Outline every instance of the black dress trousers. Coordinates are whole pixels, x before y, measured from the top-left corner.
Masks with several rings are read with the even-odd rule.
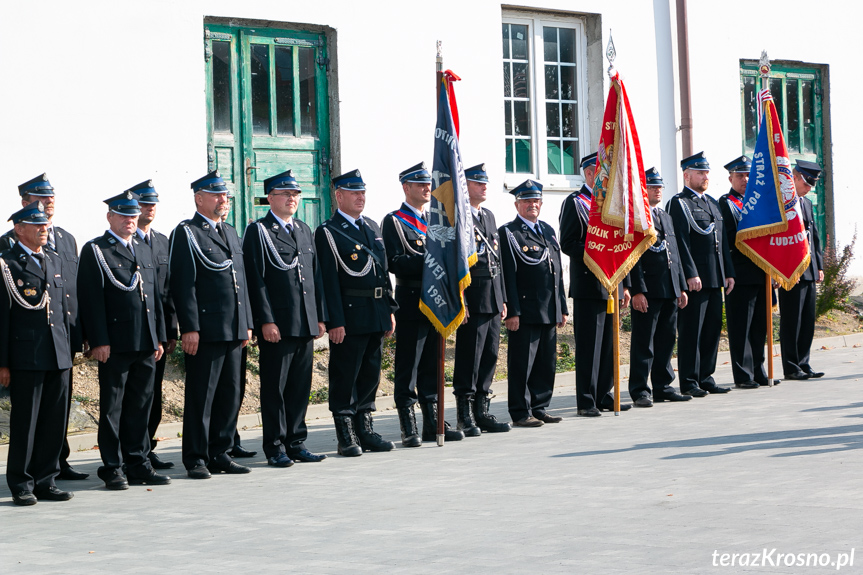
[[[613,385],[613,348],[612,343],[614,314],[607,314],[607,301],[599,299],[576,299],[574,303],[577,410],[583,410],[608,405],[610,392]]]
[[[529,324],[521,323],[518,330],[508,332],[508,409],[513,421],[519,421],[529,416],[543,413],[550,403],[553,393],[557,353],[556,346],[556,324]]]
[[[346,336],[341,344],[330,343],[329,374],[329,408],[333,415],[348,415],[352,416],[365,411],[374,411],[376,394],[380,378],[381,354],[384,332]]]
[[[632,324],[631,341],[629,387],[630,396],[634,401],[641,397],[650,397],[651,389],[648,377],[658,395],[665,393],[675,377],[671,362],[677,331],[677,321],[678,307],[676,298],[648,298],[648,310],[643,313],[633,309],[630,314]]]
[[[783,368],[785,376],[801,371],[808,371],[812,369],[809,363],[811,346],[814,337],[816,294],[816,282],[802,280],[789,291],[782,289],[778,290],[781,315],[780,324],[780,336]]]
[[[267,457],[273,457],[281,453],[295,453],[306,448],[304,443],[308,435],[305,419],[312,383],[313,337],[283,337],[279,342],[273,343],[260,339],[258,344],[260,349],[261,415],[264,433],[263,438],[263,448]]]
[[[458,328],[455,348],[453,390],[454,395],[459,396],[490,395],[499,354],[501,318],[500,313],[471,313],[467,323]]]
[[[764,369],[765,354],[764,352],[767,335],[766,306],[766,291],[764,285],[735,285],[734,289],[725,297],[726,317],[733,377],[735,383],[754,381],[761,383],[767,383],[767,376]]]
[[[688,305],[678,312],[678,363],[681,393],[697,387],[715,385],[712,375],[715,371],[722,324],[722,290],[718,288],[702,288],[701,290],[688,292]]]

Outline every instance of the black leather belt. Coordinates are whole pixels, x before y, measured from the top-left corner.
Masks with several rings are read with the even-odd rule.
[[[470,273],[471,273],[472,278],[493,278],[497,277],[500,273],[498,268],[489,269],[487,268],[483,268],[481,269],[472,269]]]
[[[396,285],[413,288],[422,288],[422,282],[418,280],[413,280],[396,278]]]
[[[380,299],[385,295],[390,295],[390,290],[382,287],[378,287],[373,289],[342,289],[342,294],[353,297],[359,297]]]

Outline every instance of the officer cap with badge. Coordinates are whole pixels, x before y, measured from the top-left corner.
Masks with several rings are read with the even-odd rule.
[[[541,183],[529,179],[508,192],[515,197],[516,201],[520,200],[535,199],[542,199],[542,191],[543,187]]]
[[[582,171],[588,168],[594,168],[596,164],[597,157],[597,153],[595,152],[591,154],[582,158],[580,163]]]
[[[225,182],[221,177],[219,171],[214,171],[209,173],[205,176],[191,183],[192,192],[203,192],[216,194],[227,193],[228,191]]]
[[[484,163],[465,169],[464,171],[467,181],[471,181],[479,183],[488,184],[489,180]]]
[[[108,205],[109,211],[122,216],[136,216],[140,215],[139,205],[135,195],[132,191],[128,190],[111,198],[104,200],[104,203]]]
[[[664,183],[660,174],[654,166],[645,171],[646,186],[657,187],[663,187]]]
[[[158,194],[153,186],[152,180],[147,180],[129,188],[128,191],[132,192],[136,197],[139,204],[154,204],[159,203]]]
[[[286,170],[288,171],[276,175],[264,180],[264,191],[267,196],[272,192],[276,190],[292,190],[301,193],[301,189],[291,170]],[[265,197],[260,199],[262,205],[269,205],[269,201],[268,197]]]
[[[726,164],[724,167],[729,173],[750,173],[752,165],[751,159],[747,156],[743,155]]]
[[[797,160],[795,166],[795,170],[799,172],[805,182],[811,186],[815,186],[821,174],[821,168],[817,163],[803,160]]]
[[[359,170],[355,169],[333,178],[332,181],[334,189],[342,189],[354,191],[365,191],[366,187]]]
[[[44,206],[41,201],[36,200],[25,207],[12,214],[7,221],[11,221],[13,225],[22,224],[47,224],[50,222],[44,212]]]
[[[709,171],[710,167],[708,161],[705,157],[703,151],[697,153],[682,160],[680,164],[683,171],[689,170],[702,171]]]
[[[22,197],[26,195],[45,197],[54,197],[54,189],[51,185],[45,173],[44,173],[18,186],[19,193]]]
[[[403,171],[399,175],[399,180],[402,184],[409,183],[413,183],[430,184],[432,180],[431,175],[426,166],[425,162],[421,162]]]

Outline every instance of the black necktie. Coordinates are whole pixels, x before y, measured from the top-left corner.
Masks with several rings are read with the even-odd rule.
[[[150,247],[152,247],[151,245],[151,241],[150,234],[148,233],[144,235],[144,240],[146,244]]]
[[[368,228],[365,224],[363,219],[362,218],[355,220],[358,226],[365,239],[368,246],[372,246],[372,242],[369,237]]]
[[[216,229],[221,238],[224,242],[228,246],[228,242],[224,228],[222,223],[217,223],[216,225]]]
[[[42,277],[45,278],[46,276],[46,268],[45,261],[43,253],[37,253],[33,252],[31,255],[36,261],[40,268],[42,273]]]
[[[53,226],[48,229],[48,236],[47,247],[53,251],[56,251],[56,247],[55,236]]]

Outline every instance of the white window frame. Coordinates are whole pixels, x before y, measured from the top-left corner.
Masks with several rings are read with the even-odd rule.
[[[562,16],[503,11],[501,24],[527,25],[530,39],[528,50],[530,73],[530,117],[532,148],[531,158],[533,173],[504,173],[504,184],[507,189],[512,189],[528,178],[538,179],[544,186],[546,191],[568,191],[579,189],[584,182],[579,165],[580,158],[589,154],[594,145],[590,143],[590,137],[587,98],[587,41],[583,19],[576,16]],[[573,29],[575,33],[576,53],[576,81],[579,157],[575,159],[577,170],[575,175],[551,175],[548,170],[545,84],[544,75],[543,29],[545,25]]]

